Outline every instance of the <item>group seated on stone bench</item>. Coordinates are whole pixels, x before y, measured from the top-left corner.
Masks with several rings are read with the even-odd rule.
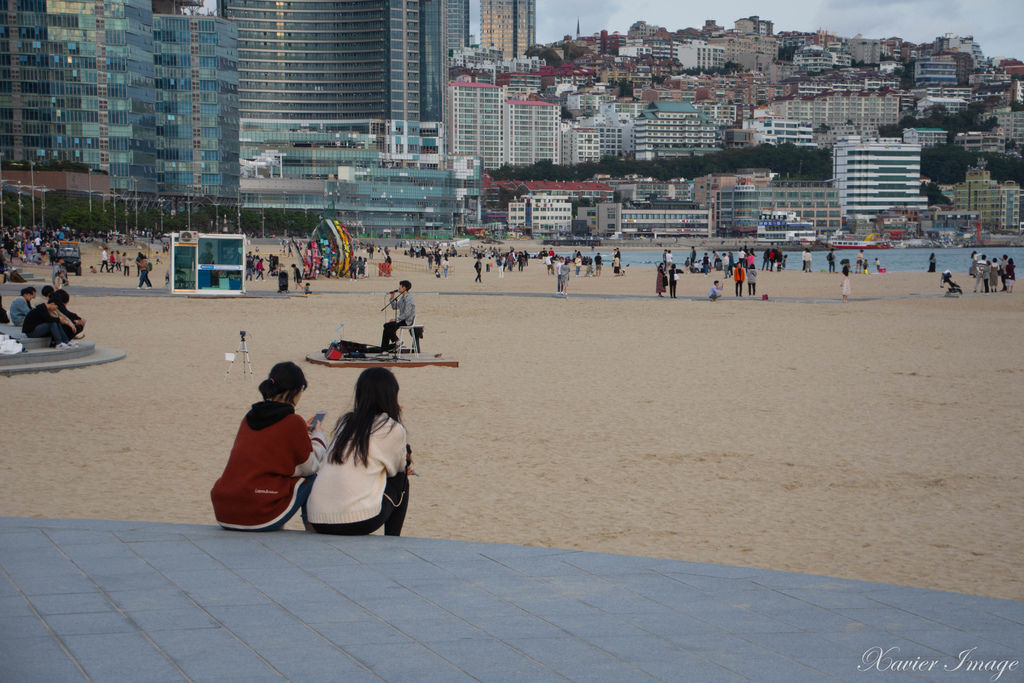
[[[24,288],[19,297],[12,305],[12,320],[16,325],[20,317],[23,334],[29,338],[40,338],[51,337],[50,346],[60,349],[70,348],[78,344],[71,340],[79,336],[84,332],[85,320],[67,309],[66,305],[71,299],[65,290],[54,290],[48,286],[42,290],[47,301],[32,308],[31,303],[35,296],[35,290],[31,287]],[[29,309],[27,313],[21,314],[25,308]]]

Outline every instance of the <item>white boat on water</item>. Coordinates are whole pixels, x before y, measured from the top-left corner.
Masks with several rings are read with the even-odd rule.
[[[872,233],[865,237],[861,237],[856,235],[838,236],[834,236],[827,241],[827,246],[834,249],[887,249],[892,247],[892,243],[887,239],[879,235]]]
[[[818,235],[812,223],[800,220],[795,213],[773,212],[760,214],[757,230],[757,243],[789,243],[812,244],[818,242]]]

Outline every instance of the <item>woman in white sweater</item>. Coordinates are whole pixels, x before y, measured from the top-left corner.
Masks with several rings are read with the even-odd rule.
[[[372,533],[383,526],[385,535],[400,536],[408,505],[409,493],[408,475],[411,462],[405,427],[401,424],[401,410],[397,400],[399,387],[395,376],[388,369],[376,367],[365,370],[359,377],[356,384],[353,410],[338,420],[326,460],[314,484],[307,503],[308,519],[313,528],[320,533],[343,535],[363,535]]]

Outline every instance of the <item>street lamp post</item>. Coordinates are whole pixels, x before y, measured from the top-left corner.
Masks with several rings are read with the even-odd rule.
[[[37,228],[35,212],[35,192],[36,190],[34,180],[34,161],[30,159],[30,174],[32,206],[32,219],[33,229]]]
[[[4,226],[3,213],[4,205],[3,190],[2,171],[3,153],[4,152],[0,151],[0,231]]]

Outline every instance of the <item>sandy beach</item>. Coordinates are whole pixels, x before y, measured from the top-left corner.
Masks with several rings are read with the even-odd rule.
[[[6,484],[0,512],[4,516],[97,518],[213,524],[208,490],[222,471],[237,427],[271,365],[284,359],[301,363],[310,385],[297,411],[305,416],[326,408],[329,424],[350,406],[356,370],[315,366],[302,359],[334,338],[340,321],[346,339],[378,343],[386,293],[405,277],[412,281],[425,352],[459,360],[460,368],[399,368],[400,396],[418,470],[405,535],[537,545],[771,568],[1024,600],[1021,396],[1024,293],[941,298],[936,274],[904,273],[853,276],[850,304],[841,304],[839,275],[760,272],[757,290],[770,300],[734,299],[732,281],[724,281],[725,299],[714,303],[703,300],[712,278],[686,273],[679,282],[679,301],[654,296],[654,269],[632,267],[626,277],[571,278],[568,299],[555,298],[555,281],[536,260],[524,272],[488,273],[476,285],[470,258],[456,258],[448,281],[426,272],[425,261],[397,257],[392,279],[317,280],[309,297],[204,299],[136,296],[136,278],[88,273],[71,279],[69,308],[86,318],[88,338],[129,352],[121,362],[66,372],[0,377],[4,418],[0,426],[0,464]],[[224,353],[237,350],[239,330],[246,330],[257,381],[252,384],[238,361],[227,377]],[[81,286],[109,287],[111,296],[75,296]],[[275,291],[276,279],[251,284],[255,290]],[[162,286],[165,263],[150,278]],[[6,285],[5,307],[19,287]]]

